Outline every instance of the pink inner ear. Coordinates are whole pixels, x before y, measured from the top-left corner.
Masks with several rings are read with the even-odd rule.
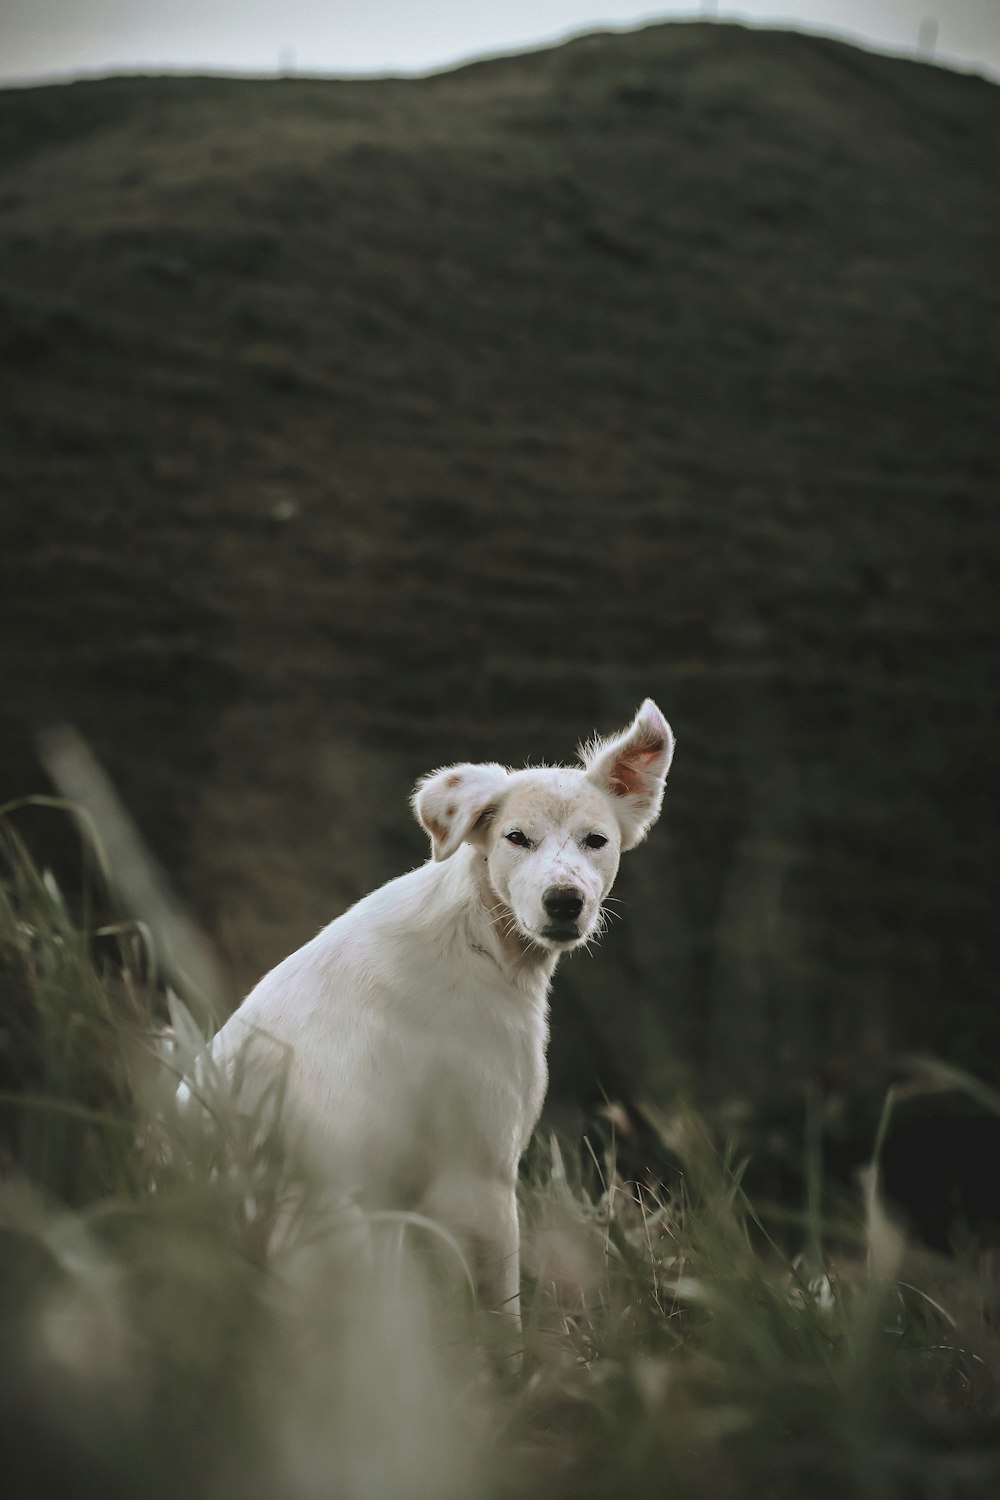
[[[653,764],[663,752],[665,743],[661,738],[639,749],[631,750],[614,764],[609,779],[610,789],[615,796],[637,795],[645,793],[647,789],[646,780]]]

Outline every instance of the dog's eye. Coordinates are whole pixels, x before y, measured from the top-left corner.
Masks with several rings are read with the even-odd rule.
[[[583,843],[585,847],[595,850],[604,847],[609,840],[604,836],[596,833],[592,833],[584,838]]]
[[[531,842],[521,830],[516,829],[509,832],[505,835],[506,839],[513,844],[519,847],[526,848],[532,848]]]

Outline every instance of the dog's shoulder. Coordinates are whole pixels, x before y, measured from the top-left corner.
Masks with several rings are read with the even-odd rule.
[[[235,1014],[241,1021],[259,1025],[289,1012],[305,1013],[331,1005],[344,1006],[359,989],[370,1003],[395,982],[394,970],[403,965],[419,934],[427,932],[426,912],[434,903],[434,891],[440,880],[437,867],[429,862],[391,880],[361,898],[264,975],[247,996]]]

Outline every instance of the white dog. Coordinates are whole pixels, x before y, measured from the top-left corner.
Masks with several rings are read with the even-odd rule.
[[[218,1034],[212,1054],[227,1064],[252,1034],[274,1039],[287,1062],[287,1103],[312,1160],[373,1206],[411,1209],[437,1221],[460,1241],[486,1304],[519,1320],[519,1236],[516,1199],[517,1166],[541,1111],[547,1083],[548,990],[560,954],[586,944],[602,927],[602,904],[615,879],[621,852],[637,845],[659,815],[674,744],[669,724],[648,698],[627,730],[608,741],[593,740],[581,751],[582,767],[509,770],[497,764],[458,764],[428,775],[417,785],[412,806],[432,845],[433,859],[366,896],[263,978]],[[255,1063],[260,1087],[273,1056],[266,1047]]]

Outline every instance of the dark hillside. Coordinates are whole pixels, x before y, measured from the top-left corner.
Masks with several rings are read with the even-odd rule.
[[[684,1059],[762,1082],[795,1062],[843,1075],[892,1046],[931,1047],[996,1073],[997,657],[1000,91],[985,82],[800,36],[673,24],[473,66],[423,81],[125,79],[0,94],[0,483],[0,798],[40,787],[32,746],[38,725],[69,719],[88,737],[172,875],[244,982],[367,888],[424,855],[405,800],[416,775],[451,758],[566,758],[579,736],[616,727],[649,692],[670,716],[680,740],[663,824],[622,871],[625,916],[596,959],[568,963],[557,988],[554,1074],[568,1090],[650,1073],[664,1030]]]

